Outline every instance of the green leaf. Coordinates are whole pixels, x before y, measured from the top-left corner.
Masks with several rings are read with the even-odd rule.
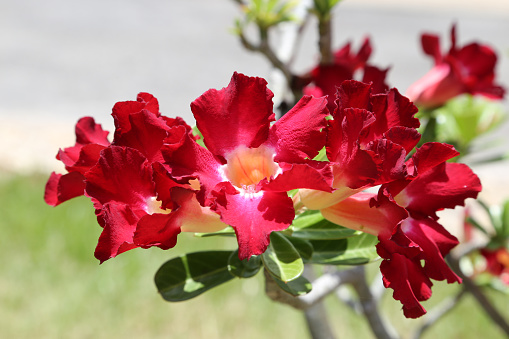
[[[232,252],[229,258],[228,263],[228,269],[231,274],[237,277],[242,278],[249,278],[257,274],[260,269],[261,265],[261,256],[252,256],[249,260],[245,259],[241,261],[238,256],[238,249],[237,251]]]
[[[199,145],[205,148],[206,148],[205,144],[204,143],[203,135],[202,134],[197,127],[198,126],[194,126],[192,129],[194,135],[198,136],[200,138],[195,141],[199,144]]]
[[[317,213],[305,215],[294,220],[293,225],[293,231],[292,236],[294,237],[315,240],[320,240],[341,239],[361,234],[361,232],[343,227],[326,220],[319,212]]]
[[[298,296],[306,294],[310,292],[312,288],[312,285],[305,277],[301,276],[292,281],[286,282],[286,283],[282,281],[271,275],[273,279],[280,288],[286,292],[294,296]]]
[[[291,236],[286,236],[286,237],[292,244],[299,253],[300,257],[305,261],[311,259],[313,252],[313,247],[309,241]]]
[[[505,238],[509,237],[509,200],[506,200],[502,206],[501,223],[501,235]]]
[[[235,232],[233,228],[230,226],[227,227],[217,232],[203,233],[195,233],[194,235],[197,237],[202,237],[221,236],[235,236]]]
[[[270,236],[270,243],[266,251],[261,256],[264,265],[271,274],[284,282],[292,281],[299,277],[303,273],[304,267],[303,261],[297,250],[289,240],[284,236],[276,232],[272,232]]]
[[[366,233],[357,236],[339,240],[316,240],[310,241],[314,249],[313,255],[310,261],[312,263],[318,264],[339,265],[355,265],[364,264],[379,258],[375,246],[378,241],[377,237]]]
[[[160,267],[155,276],[155,283],[163,298],[168,301],[181,301],[193,298],[214,287],[233,279],[233,275],[230,274],[228,268],[228,261],[232,251],[207,251],[191,253],[169,260]]]

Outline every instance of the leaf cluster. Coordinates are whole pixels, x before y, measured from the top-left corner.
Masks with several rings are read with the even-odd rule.
[[[375,248],[377,238],[371,235],[348,229],[325,220],[320,213],[315,211],[314,213],[300,215],[288,230],[281,232],[273,232],[270,237],[270,244],[263,254],[244,260],[238,259],[238,251],[207,251],[190,253],[171,259],[161,266],[155,276],[155,283],[163,298],[168,301],[181,301],[196,297],[212,288],[236,278],[250,278],[256,275],[261,269],[265,270],[282,290],[294,296],[302,295],[311,291],[311,283],[303,276],[304,264],[339,265],[354,265],[365,264],[378,258]],[[233,230],[229,228],[227,230],[207,235],[234,235]]]

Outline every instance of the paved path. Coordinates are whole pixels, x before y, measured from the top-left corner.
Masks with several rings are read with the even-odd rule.
[[[0,0],[0,168],[12,171],[31,171],[35,169],[46,172],[59,166],[53,159],[58,147],[68,146],[74,143],[73,125],[80,116],[92,115],[108,129],[113,128],[109,110],[116,101],[134,99],[138,91],[149,91],[159,98],[163,112],[168,115],[180,115],[192,123],[189,103],[206,90],[225,86],[234,71],[266,77],[269,73],[269,65],[260,56],[244,51],[234,36],[228,32],[238,11],[232,0],[174,0],[170,1],[98,0],[79,1],[65,0]],[[357,44],[364,35],[371,34],[375,49],[372,61],[381,67],[392,66],[389,76],[390,84],[403,91],[430,68],[430,61],[422,55],[418,42],[420,33],[424,30],[440,33],[447,37],[451,22],[457,22],[460,43],[478,40],[491,44],[500,52],[499,80],[509,86],[509,0],[462,1],[458,0],[345,0],[337,9],[334,30],[335,42],[338,46],[350,38]],[[307,70],[316,59],[315,36],[310,30],[305,36],[301,57],[296,61],[296,70]],[[508,166],[487,169],[488,180],[498,181]]]

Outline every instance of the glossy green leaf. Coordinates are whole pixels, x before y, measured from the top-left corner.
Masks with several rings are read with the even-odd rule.
[[[329,221],[324,218],[320,212],[304,215],[295,219],[293,223],[293,231],[292,236],[294,237],[315,240],[320,240],[341,239],[361,234],[361,232],[340,226]]]
[[[310,261],[312,263],[334,265],[355,265],[364,264],[379,258],[375,246],[378,242],[377,237],[366,233],[357,236],[339,240],[316,240],[310,241],[314,249],[313,255]]]
[[[276,232],[272,232],[270,236],[270,243],[266,251],[261,256],[264,265],[270,273],[278,279],[286,282],[294,280],[300,276],[303,273],[304,267],[303,261],[298,251],[286,237]]]
[[[228,269],[232,275],[241,278],[249,278],[257,274],[260,269],[262,264],[260,256],[252,256],[249,260],[245,259],[241,261],[238,256],[238,249],[237,251],[232,252],[229,258],[228,263]]]
[[[312,288],[312,284],[304,277],[300,276],[294,280],[286,282],[286,283],[282,281],[271,275],[271,277],[281,289],[290,294],[294,296],[298,296],[306,294],[310,292]]]
[[[195,236],[198,237],[202,237],[221,236],[235,236],[235,232],[231,226],[229,226],[217,232],[203,233],[195,233]]]
[[[291,236],[286,236],[286,237],[292,244],[299,253],[299,254],[304,261],[311,259],[313,251],[313,247],[309,241],[304,239],[298,238]]]
[[[228,266],[228,261],[232,251],[207,251],[191,253],[169,260],[160,267],[155,276],[155,283],[163,298],[168,301],[183,301],[195,297],[212,288],[233,279],[233,275],[229,273]]]

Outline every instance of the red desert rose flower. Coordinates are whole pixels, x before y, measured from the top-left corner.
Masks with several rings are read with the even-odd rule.
[[[447,54],[441,54],[439,36],[431,34],[423,34],[420,39],[424,53],[434,58],[435,65],[428,73],[409,87],[406,94],[417,106],[429,109],[441,106],[455,96],[465,93],[483,95],[490,98],[497,99],[503,98],[505,90],[494,82],[495,74],[494,70],[498,56],[489,46],[476,43],[471,43],[460,48],[456,44],[456,26],[453,25],[451,31],[451,47]]]
[[[509,286],[509,253],[508,249],[504,247],[501,247],[497,249],[490,249],[484,248],[480,250],[481,255],[485,258],[486,262],[486,271],[495,276],[500,277],[501,281],[505,284]]]
[[[173,176],[179,180],[198,179],[202,187],[197,196],[202,206],[208,206],[219,214],[223,222],[232,226],[236,232],[239,249],[239,258],[244,259],[263,253],[268,246],[270,232],[285,230],[293,221],[295,214],[292,201],[286,191],[299,188],[309,188],[331,192],[330,185],[332,178],[328,163],[311,161],[325,144],[326,117],[328,113],[326,99],[304,96],[293,108],[274,124],[270,125],[275,119],[272,99],[273,95],[264,79],[234,73],[228,86],[220,90],[211,89],[194,101],[191,107],[206,148],[201,147],[187,134],[183,133],[181,141],[176,141],[177,147],[168,145],[163,148],[163,154]]]
[[[357,53],[351,52],[351,43],[349,42],[340,49],[335,52],[333,64],[317,65],[308,75],[304,76],[310,84],[304,88],[303,93],[306,95],[312,95],[316,97],[320,97],[326,95],[328,96],[328,109],[332,112],[335,108],[334,101],[336,89],[343,81],[354,79],[355,73],[359,70],[363,70],[363,74],[362,81],[366,83],[372,82],[372,91],[375,93],[384,93],[388,88],[385,82],[385,79],[388,69],[382,70],[374,66],[366,64],[371,54],[372,50],[369,38],[365,38],[362,45]]]
[[[336,190],[332,193],[306,190],[302,190],[298,193],[302,203],[310,209],[321,209],[334,204],[349,196],[368,188],[405,177],[405,157],[415,146],[421,137],[416,129],[419,125],[419,120],[414,117],[417,109],[408,99],[400,94],[396,89],[392,89],[383,94],[375,94],[371,93],[372,85],[352,80],[347,80],[337,87],[337,91],[333,119],[328,121],[326,147],[327,157],[331,165],[334,177],[333,186]]]
[[[58,151],[57,159],[63,162],[68,173],[63,175],[52,172],[46,185],[44,197],[46,203],[52,206],[56,206],[72,198],[83,195],[85,190],[84,173],[97,163],[101,150],[108,146],[109,142],[107,138],[108,132],[103,130],[101,125],[95,123],[94,119],[90,117],[84,117],[79,120],[75,127],[76,141],[75,146],[66,148]]]
[[[382,185],[378,194],[361,192],[321,211],[325,218],[340,225],[377,235],[380,241],[377,247],[378,254],[384,259],[380,268],[383,275],[384,286],[394,289],[394,298],[402,302],[405,317],[416,318],[426,313],[420,302],[428,299],[431,295],[432,280],[445,280],[449,283],[462,281],[446,264],[444,258],[458,243],[457,239],[444,229],[438,222],[437,210],[463,205],[466,198],[475,198],[481,189],[480,180],[465,164],[447,163],[445,162],[458,154],[450,145],[436,143],[427,143],[417,150],[413,157],[406,162],[407,174],[405,178]]]
[[[99,224],[104,228],[101,235],[94,255],[102,262],[132,248],[157,246],[163,249],[172,248],[176,243],[176,237],[181,231],[198,232],[213,232],[228,226],[219,220],[219,216],[208,208],[201,207],[198,202],[192,185],[178,183],[170,176],[167,168],[162,164],[163,160],[161,149],[165,143],[174,144],[175,136],[181,138],[182,134],[188,134],[192,141],[191,128],[180,118],[168,118],[160,115],[157,99],[147,93],[140,93],[135,101],[118,102],[114,107],[112,114],[116,128],[112,145],[106,140],[106,133],[90,118],[84,118],[79,121],[76,128],[77,139],[76,146],[60,151],[58,156],[64,163],[69,173],[64,175],[52,174],[46,187],[45,200],[52,206],[76,196],[85,194],[93,200]]]

